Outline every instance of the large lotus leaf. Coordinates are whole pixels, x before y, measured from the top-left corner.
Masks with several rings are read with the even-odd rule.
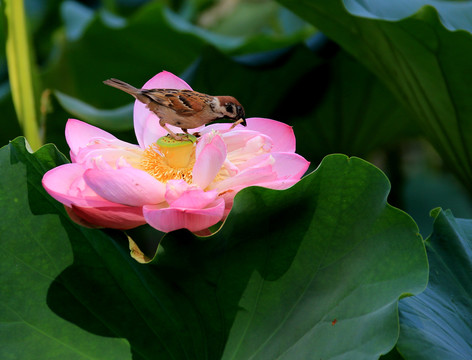
[[[432,211],[435,218],[433,233],[426,241],[426,245],[430,267],[430,277],[427,289],[421,294],[415,297],[405,299],[400,302],[401,330],[398,349],[406,359],[425,360],[461,359],[466,360],[472,358],[472,281],[471,277],[472,269],[472,220],[455,218],[450,211],[438,210]]]
[[[415,115],[423,131],[444,159],[449,164],[464,183],[469,184],[472,180],[472,104],[469,100],[472,83],[472,73],[469,68],[472,61],[472,35],[463,29],[470,31],[470,18],[472,11],[471,2],[453,1],[415,1],[408,5],[403,1],[377,1],[355,0],[345,1],[346,8],[341,0],[279,0],[287,7],[316,26],[328,36],[336,41],[383,80],[401,102]],[[437,7],[440,12],[431,6],[425,6],[429,3]]]
[[[232,212],[221,230],[211,237],[197,237],[184,230],[167,234],[162,240],[154,266],[140,264],[130,256],[127,241],[119,233],[82,228],[70,222],[61,205],[50,198],[41,187],[40,180],[46,170],[66,160],[49,144],[32,155],[26,150],[21,137],[0,151],[2,216],[0,223],[2,246],[0,293],[2,305],[0,347],[1,358],[70,359],[109,359],[130,358],[130,348],[134,359],[374,359],[393,348],[398,336],[398,298],[404,294],[416,294],[426,286],[427,266],[424,246],[416,225],[407,214],[388,205],[386,201],[389,190],[388,180],[381,171],[361,159],[335,155],[325,158],[317,170],[285,192],[252,187],[237,194]]]

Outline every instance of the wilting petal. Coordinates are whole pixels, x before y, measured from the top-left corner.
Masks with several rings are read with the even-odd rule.
[[[110,202],[100,197],[90,188],[87,185],[83,179],[83,175],[85,170],[82,166],[75,164],[64,164],[48,171],[43,177],[42,184],[46,191],[56,200],[69,207],[73,204],[81,206],[108,206],[112,204]]]
[[[103,170],[89,169],[84,174],[84,178],[87,184],[101,197],[114,203],[131,206],[142,206],[148,204],[157,204],[165,200],[165,185],[147,173],[138,169],[132,168],[123,168],[114,170]]]
[[[215,224],[222,219],[225,208],[225,204],[223,199],[217,199],[214,205],[210,207],[202,209],[172,208],[162,208],[158,206],[153,206],[147,205],[143,207],[143,214],[148,224],[157,229],[163,232],[168,232],[184,228],[194,232],[203,230]]]
[[[126,230],[145,224],[146,222],[143,216],[141,207],[133,207],[116,204],[111,204],[110,206],[98,207],[83,207],[72,205],[68,212],[72,211],[75,215],[84,220],[89,225],[93,225],[99,227],[110,228],[122,230]],[[77,222],[75,218],[71,217]]]
[[[136,136],[140,147],[143,149],[152,144],[160,137],[166,135],[167,133],[159,124],[159,119],[154,113],[150,112],[146,105],[136,100],[134,107],[134,124]],[[167,71],[163,71],[156,75],[144,84],[143,89],[167,88],[170,89],[184,89],[193,90],[186,82]],[[181,129],[169,126],[173,132],[177,132]]]
[[[210,184],[218,173],[226,159],[226,146],[223,140],[220,136],[212,133],[203,136],[197,145],[196,152],[196,161],[192,173],[193,179],[193,183],[204,189]]]
[[[112,140],[117,138],[109,133],[103,130],[79,120],[73,119],[69,119],[66,125],[65,134],[66,140],[70,148],[71,157],[75,157],[77,155],[81,148],[85,148],[90,142],[94,138],[100,138]]]

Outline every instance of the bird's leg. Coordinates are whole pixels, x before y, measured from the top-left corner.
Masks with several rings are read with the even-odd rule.
[[[184,137],[179,137],[183,140],[188,140],[190,139],[190,135],[193,135],[197,137],[197,135],[193,134],[191,134],[187,131],[189,130],[185,128],[181,128],[181,130],[187,135],[182,136]]]
[[[200,133],[199,132],[195,132],[191,134],[188,131],[188,129],[182,128],[181,129],[184,133],[188,135],[192,135],[196,137],[200,137]]]
[[[244,118],[243,120],[242,118],[234,122],[231,126],[229,130],[232,130],[233,129],[238,125],[244,122]]]
[[[181,141],[183,138],[180,136],[176,134],[166,126],[166,123],[164,123],[160,122],[160,124],[169,134],[174,140]]]
[[[188,131],[188,129],[182,128],[181,129],[186,135],[187,140],[189,137],[188,135],[190,135]]]

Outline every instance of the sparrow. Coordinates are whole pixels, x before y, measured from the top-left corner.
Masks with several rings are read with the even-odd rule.
[[[166,123],[181,128],[184,133],[188,134],[188,129],[196,128],[213,121],[225,118],[235,120],[230,129],[233,129],[236,125],[241,124],[247,126],[244,109],[238,101],[232,96],[213,96],[190,90],[166,89],[138,89],[118,79],[112,78],[104,81],[104,84],[117,88],[132,95],[139,101],[145,104],[148,109],[158,116],[160,125],[176,140],[181,140],[184,138],[176,134],[168,128]]]

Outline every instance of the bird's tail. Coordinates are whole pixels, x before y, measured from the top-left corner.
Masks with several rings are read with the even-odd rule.
[[[107,80],[103,81],[104,84],[117,88],[125,92],[130,94],[140,101],[146,103],[146,105],[149,101],[148,97],[143,95],[141,90],[136,88],[129,84],[123,81],[116,79],[112,78]]]

